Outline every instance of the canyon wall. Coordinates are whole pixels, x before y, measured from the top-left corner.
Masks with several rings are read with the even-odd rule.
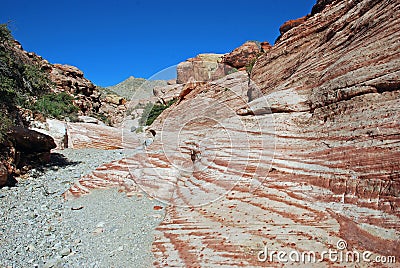
[[[157,232],[153,245],[156,266],[189,267],[244,267],[284,266],[278,262],[259,262],[259,253],[267,245],[269,250],[317,252],[318,256],[328,249],[356,251],[371,251],[374,257],[379,255],[400,257],[400,147],[400,90],[399,86],[400,56],[400,4],[396,1],[383,0],[338,1],[318,1],[310,15],[285,28],[276,44],[258,58],[252,70],[250,82],[246,72],[235,72],[215,81],[185,85],[185,94],[153,123],[154,141],[144,152],[100,167],[92,173],[84,177],[65,193],[66,197],[78,196],[96,188],[119,186],[129,193],[140,188],[167,205],[167,213]],[[338,266],[334,261],[324,260],[319,266]],[[342,240],[346,241],[346,248],[338,248]]]

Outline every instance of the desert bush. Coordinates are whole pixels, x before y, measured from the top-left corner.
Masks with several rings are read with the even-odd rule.
[[[59,93],[51,93],[42,95],[33,105],[32,110],[42,113],[43,115],[59,119],[63,119],[67,117],[73,119],[77,117],[77,113],[78,109],[77,107],[73,105],[73,97],[68,94],[64,92]]]
[[[250,76],[253,68],[257,59],[258,58],[254,58],[253,60],[252,58],[246,66],[246,71],[249,76]]]
[[[8,27],[8,24],[0,24],[0,39],[2,42],[7,41],[8,41],[12,40],[12,36],[10,31]]]
[[[139,134],[137,133],[141,133],[145,130],[143,130],[143,126],[138,127],[135,131],[135,133]]]
[[[239,71],[235,68],[233,68],[228,71],[228,75],[234,73],[238,72]]]
[[[10,118],[5,112],[1,111],[0,112],[0,122],[1,120],[0,127],[0,143],[5,141],[4,140],[6,139],[7,133],[10,128],[13,124],[12,120]]]
[[[31,93],[40,93],[48,91],[52,85],[52,84],[48,76],[38,67],[34,65],[23,64],[23,73],[24,81],[26,84],[26,86]]]
[[[151,125],[154,121],[162,112],[173,104],[176,100],[174,99],[169,101],[169,102],[165,104],[158,103],[154,104],[148,102],[144,108],[143,114],[139,120],[139,125],[142,126],[147,125],[147,126]]]

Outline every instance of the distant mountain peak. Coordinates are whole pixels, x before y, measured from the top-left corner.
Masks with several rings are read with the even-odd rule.
[[[133,97],[142,99],[143,98],[147,98],[153,95],[152,91],[155,86],[163,86],[167,85],[167,80],[147,80],[144,78],[136,78],[133,76],[129,76],[127,79],[113,86],[106,87],[110,90],[123,97],[127,99],[131,99]]]

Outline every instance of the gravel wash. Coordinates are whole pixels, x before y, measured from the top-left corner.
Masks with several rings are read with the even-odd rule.
[[[152,267],[153,257],[151,250],[154,230],[163,219],[166,210],[154,210],[154,206],[160,206],[164,208],[164,204],[150,198],[145,194],[139,194],[129,197],[115,189],[95,190],[90,194],[77,199],[66,201],[61,196],[80,176],[90,172],[102,164],[125,157],[124,150],[116,150],[108,151],[92,149],[83,149],[77,150],[67,149],[61,151],[57,151],[53,158],[53,164],[41,170],[34,169],[24,178],[20,178],[16,187],[3,187],[0,191],[0,267]]]

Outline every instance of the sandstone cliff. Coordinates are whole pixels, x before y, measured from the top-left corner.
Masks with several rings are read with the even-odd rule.
[[[178,64],[177,69],[177,83],[182,84],[190,82],[203,81],[210,81],[215,80],[224,76],[233,71],[233,69],[231,66],[221,63],[223,58],[223,54],[214,54],[211,53],[207,54],[200,54],[193,58],[187,60]]]
[[[193,86],[184,99],[164,111],[151,127],[155,134],[155,140],[146,153],[105,165],[82,179],[66,193],[66,197],[89,192],[92,187],[119,186],[128,191],[136,191],[138,185],[152,196],[168,203],[167,214],[159,228],[152,247],[156,258],[155,266],[222,267],[232,266],[261,267],[272,264],[258,261],[257,255],[267,243],[270,250],[323,252],[329,249],[338,249],[338,242],[345,239],[347,251],[371,251],[374,257],[378,255],[400,257],[400,147],[400,93],[399,82],[400,60],[400,6],[398,2],[386,0],[332,1],[319,0],[309,15],[282,28],[282,35],[276,44],[256,61],[251,73],[253,85],[249,85],[246,72],[237,72],[211,82]],[[337,266],[337,263],[325,261],[320,266]],[[272,263],[273,267],[284,264]]]

